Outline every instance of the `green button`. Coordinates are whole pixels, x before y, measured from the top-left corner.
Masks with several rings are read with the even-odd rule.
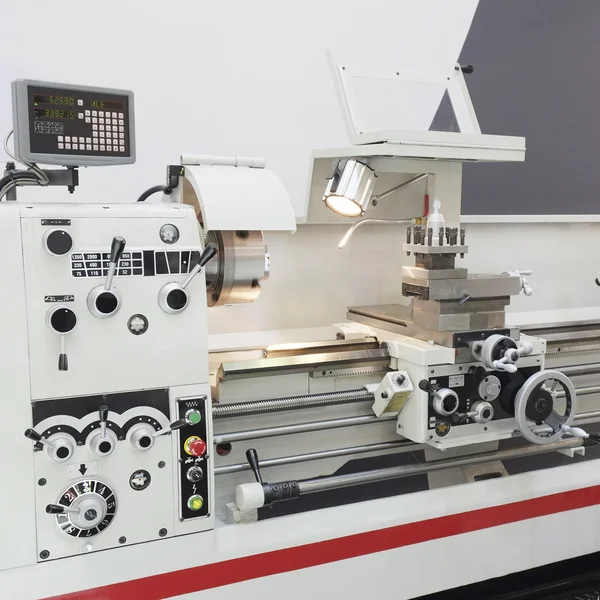
[[[186,416],[186,418],[187,422],[191,425],[195,425],[201,422],[201,414],[199,411],[195,410],[190,410]]]

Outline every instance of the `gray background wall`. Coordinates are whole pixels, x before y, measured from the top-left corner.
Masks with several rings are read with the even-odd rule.
[[[460,58],[461,64],[474,64],[475,72],[466,78],[483,133],[521,135],[527,138],[526,162],[521,164],[490,164],[466,165],[463,186],[463,214],[600,214],[600,0],[481,0]]]

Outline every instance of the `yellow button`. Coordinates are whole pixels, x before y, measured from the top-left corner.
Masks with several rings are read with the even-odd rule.
[[[194,511],[198,511],[203,507],[204,501],[203,503],[203,498],[199,495],[194,495],[189,498],[187,503],[189,508],[190,509]]]

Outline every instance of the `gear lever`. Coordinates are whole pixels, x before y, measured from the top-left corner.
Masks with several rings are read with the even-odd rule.
[[[126,241],[123,237],[115,236],[112,241],[111,245],[110,258],[107,276],[105,284],[96,287],[91,290],[87,298],[87,304],[88,308],[93,315],[99,318],[107,318],[114,315],[118,311],[120,304],[120,296],[117,290],[112,287],[113,280],[118,268],[118,264],[126,245]]]
[[[217,253],[217,247],[213,244],[208,243],[205,247],[200,257],[198,262],[182,282],[172,282],[168,283],[161,288],[158,295],[158,302],[163,311],[170,314],[174,314],[182,312],[187,306],[189,302],[189,295],[186,289],[205,264],[207,264]]]

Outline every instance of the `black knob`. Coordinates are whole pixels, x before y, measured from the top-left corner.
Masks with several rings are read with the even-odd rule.
[[[59,307],[53,311],[50,317],[49,322],[50,327],[56,332],[60,334],[64,334],[68,333],[74,329],[77,323],[77,318],[75,312],[69,308],[63,307]]]
[[[201,254],[198,264],[202,267],[208,263],[217,253],[217,248],[214,244],[210,243],[205,246],[205,247]]]
[[[420,389],[429,393],[433,393],[433,389],[431,385],[428,380],[422,379],[424,380],[419,381],[418,386]]]
[[[57,256],[61,256],[67,254],[72,249],[73,243],[71,235],[67,231],[55,229],[57,230],[52,230],[47,233],[44,238],[44,243],[47,251],[51,254]]]
[[[174,431],[182,428],[187,425],[186,419],[184,418],[178,420],[171,423],[169,427],[171,431]]]
[[[253,472],[258,483],[263,483],[262,477],[260,472],[258,456],[256,451],[254,448],[250,448],[245,453],[247,460]]]
[[[397,376],[396,381],[397,385],[402,386],[406,379],[404,375],[401,374]]]
[[[48,514],[61,514],[65,512],[65,507],[60,505],[52,504],[48,504],[45,509]]]
[[[29,428],[25,430],[24,435],[27,438],[35,442],[38,442],[42,440],[42,436],[33,429]]]
[[[108,419],[108,414],[109,410],[107,406],[103,405],[99,407],[99,419],[101,423],[106,423]]]
[[[465,74],[470,74],[474,72],[474,66],[472,65],[461,65],[460,67],[461,71]]]
[[[126,242],[124,238],[119,236],[115,236],[112,241],[110,255],[110,262],[114,263],[118,263],[121,256],[125,248]]]

